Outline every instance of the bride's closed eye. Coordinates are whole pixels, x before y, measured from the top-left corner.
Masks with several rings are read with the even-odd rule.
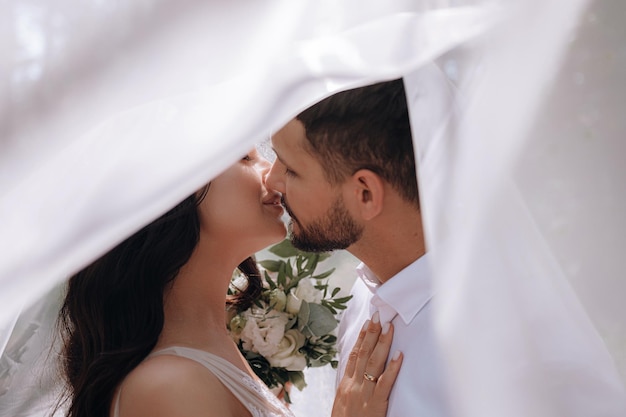
[[[259,156],[258,152],[254,149],[251,151],[241,158],[241,159],[245,161],[250,162],[257,160]]]

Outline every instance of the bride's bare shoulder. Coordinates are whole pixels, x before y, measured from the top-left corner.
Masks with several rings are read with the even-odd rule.
[[[123,381],[120,396],[120,417],[151,416],[157,417],[164,416],[199,416],[206,417],[231,415],[230,410],[238,404],[232,404],[234,397],[213,373],[200,364],[187,358],[168,355],[161,355],[149,358],[136,367]]]

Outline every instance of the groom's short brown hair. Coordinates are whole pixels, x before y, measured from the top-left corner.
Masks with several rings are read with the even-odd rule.
[[[307,149],[323,166],[327,180],[333,184],[339,183],[360,169],[369,169],[381,177],[395,188],[403,198],[419,207],[419,198],[417,184],[415,162],[406,97],[402,79],[397,79],[334,94],[300,113],[296,118],[304,124],[309,145]]]

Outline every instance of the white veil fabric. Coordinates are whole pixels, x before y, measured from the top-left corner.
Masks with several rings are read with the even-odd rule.
[[[626,309],[619,296],[626,294],[619,250],[626,248],[625,191],[626,170],[619,161],[626,149],[621,137],[626,100],[621,81],[626,73],[625,32],[619,18],[626,8],[618,1],[411,1],[221,2],[146,0],[123,6],[115,2],[27,1],[3,5],[5,78],[10,81],[0,90],[2,130],[0,165],[0,416],[44,416],[56,385],[37,371],[45,354],[62,281],[202,185],[307,106],[339,90],[405,75],[414,135],[427,244],[434,260],[436,326],[457,416],[626,416]]]
[[[622,45],[626,33],[617,22],[625,7],[617,2],[570,2],[567,8],[551,3],[528,4],[516,8],[492,30],[499,35],[467,44],[437,61],[440,69],[454,65],[458,85],[453,85],[434,67],[408,76],[411,100],[427,241],[434,260],[438,337],[447,367],[455,413],[464,416],[625,416],[626,312],[622,298],[626,288],[620,258],[626,245],[625,192],[620,185],[626,178],[626,171],[620,160],[626,150],[622,137],[626,126],[621,116],[626,108],[626,90],[618,86],[625,70],[626,55]]]

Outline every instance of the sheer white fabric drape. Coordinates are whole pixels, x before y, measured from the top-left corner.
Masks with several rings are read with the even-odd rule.
[[[409,93],[427,238],[434,260],[437,326],[458,416],[626,416],[626,328],[626,309],[620,299],[626,286],[620,260],[625,245],[626,169],[622,166],[625,98],[621,81],[626,73],[625,34],[619,18],[626,10],[620,1],[414,1],[218,2],[147,0],[124,6],[113,2],[29,1],[2,5],[3,60],[1,97],[0,206],[0,416],[36,415],[51,388],[45,379],[23,378],[23,370],[41,360],[41,338],[53,319],[55,285],[206,182],[306,106],[338,90],[405,75]]]
[[[621,116],[626,106],[625,88],[618,86],[626,68],[626,56],[622,47],[626,32],[620,29],[616,15],[625,8],[617,2],[602,3],[570,2],[567,8],[551,3],[518,5],[494,29],[492,36],[464,46],[438,60],[435,66],[408,76],[414,106],[412,110],[427,237],[435,261],[437,326],[458,416],[617,416],[626,414],[626,398],[624,389],[626,340],[624,296],[626,285],[620,259],[626,245],[624,212],[626,196],[622,186],[626,172],[620,160],[626,150],[622,137],[626,126]],[[438,69],[455,68],[456,86]]]

